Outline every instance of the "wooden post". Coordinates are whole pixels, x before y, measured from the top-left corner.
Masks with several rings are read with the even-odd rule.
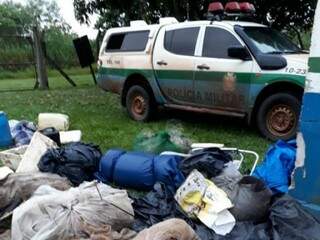
[[[89,65],[91,73],[93,77],[94,83],[96,85],[97,85],[97,81],[96,78],[95,73],[91,64],[90,63],[90,67]]]
[[[47,89],[49,88],[47,70],[45,55],[42,46],[43,37],[42,34],[37,27],[33,27],[33,37],[35,53],[35,58],[37,74],[37,80],[39,84],[39,88],[42,89]]]

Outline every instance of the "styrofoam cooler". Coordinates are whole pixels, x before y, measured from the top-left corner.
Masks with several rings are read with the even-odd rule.
[[[11,134],[9,125],[7,115],[3,112],[1,110],[0,115],[0,147],[7,147],[13,144],[13,140]]]

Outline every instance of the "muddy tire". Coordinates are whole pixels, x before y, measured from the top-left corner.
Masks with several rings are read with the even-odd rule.
[[[151,120],[154,115],[156,107],[153,98],[152,94],[147,89],[143,87],[138,85],[133,85],[128,91],[126,97],[126,108],[129,115],[133,120],[140,121],[147,121]]]
[[[257,113],[257,126],[259,130],[262,135],[270,140],[275,141],[279,139],[286,140],[292,139],[296,135],[300,112],[301,104],[299,100],[293,95],[289,93],[278,93],[273,95],[272,95],[265,99],[260,106]]]

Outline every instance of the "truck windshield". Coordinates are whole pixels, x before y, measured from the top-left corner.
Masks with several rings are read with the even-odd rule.
[[[296,45],[292,42],[284,35],[277,31],[267,27],[245,27],[243,30],[256,47],[263,53],[270,54],[288,54],[299,53],[303,51]]]

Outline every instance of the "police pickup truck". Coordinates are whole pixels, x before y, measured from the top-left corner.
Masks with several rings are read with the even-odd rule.
[[[281,33],[267,26],[256,23],[241,21],[229,21],[223,20],[179,22],[174,18],[160,18],[159,24],[149,25],[142,21],[132,21],[129,27],[112,28],[107,31],[101,46],[98,63],[98,83],[101,88],[121,95],[121,104],[126,107],[131,118],[138,121],[146,121],[150,119],[159,105],[169,108],[233,116],[247,119],[248,123],[255,124],[258,128],[262,135],[272,140],[279,139],[288,139],[295,136],[298,124],[301,101],[303,95],[307,65],[308,55]]]

